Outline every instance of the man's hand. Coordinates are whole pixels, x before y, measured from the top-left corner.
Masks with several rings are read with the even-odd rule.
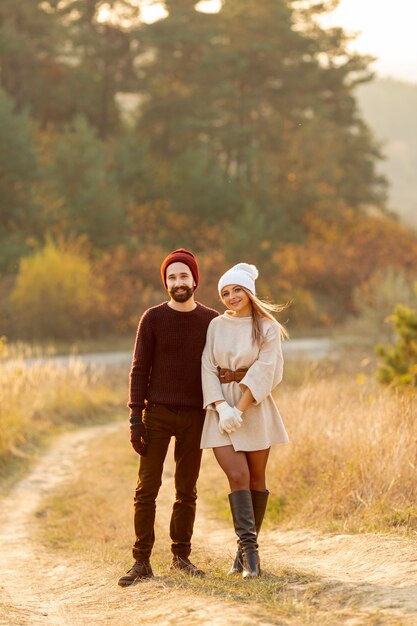
[[[132,446],[137,453],[142,456],[145,456],[149,440],[148,434],[144,423],[141,421],[137,423],[130,426],[130,439]]]
[[[242,423],[241,412],[237,409],[235,407],[231,407],[227,402],[222,402],[216,406],[219,416],[219,422],[218,427],[221,434],[225,433],[229,434],[235,430],[235,429],[240,427]]]

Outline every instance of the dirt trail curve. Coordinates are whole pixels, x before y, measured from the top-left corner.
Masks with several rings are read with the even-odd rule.
[[[1,501],[0,524],[0,624],[10,626],[62,626],[129,625],[133,623],[165,625],[178,624],[184,625],[209,624],[213,626],[263,624],[303,624],[295,619],[263,619],[256,606],[247,606],[243,617],[235,602],[208,595],[203,596],[167,584],[166,579],[158,576],[138,586],[123,590],[117,587],[113,571],[105,564],[93,565],[81,562],[69,565],[59,556],[37,544],[31,533],[32,520],[42,499],[62,482],[73,478],[91,440],[100,433],[104,436],[121,425],[110,425],[85,429],[61,436],[27,478],[20,482],[9,496]],[[345,606],[351,605],[367,612],[381,612],[406,621],[400,623],[417,624],[417,541],[395,537],[330,535],[301,531],[263,533],[261,543],[264,569],[270,572],[286,566],[299,568],[316,575],[328,582],[327,590],[328,596],[343,596]],[[214,557],[225,554],[225,545],[233,545],[232,530],[211,518],[201,501],[196,525],[195,542],[206,547]],[[159,514],[168,519],[170,511],[162,503],[172,501],[172,469],[167,462],[165,478],[160,499]],[[346,623],[359,625],[363,622],[353,619]]]

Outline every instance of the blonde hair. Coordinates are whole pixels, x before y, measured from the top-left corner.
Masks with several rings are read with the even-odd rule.
[[[263,337],[262,326],[261,322],[262,318],[266,318],[274,322],[278,326],[281,338],[281,339],[285,339],[289,337],[288,333],[283,325],[278,322],[272,314],[272,312],[280,312],[288,306],[288,303],[282,305],[274,304],[259,298],[258,296],[254,294],[244,287],[241,287],[248,296],[251,302],[252,308],[252,337],[253,341],[256,345],[260,346]]]

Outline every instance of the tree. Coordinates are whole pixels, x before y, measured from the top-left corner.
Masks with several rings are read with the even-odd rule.
[[[351,210],[339,208],[339,223],[334,220],[324,221],[313,213],[308,221],[309,235],[305,242],[284,244],[273,250],[270,268],[271,286],[279,293],[283,291],[290,294],[293,289],[307,289],[316,301],[320,310],[325,313],[329,323],[341,322],[350,314],[358,314],[353,295],[356,287],[363,288],[375,272],[386,272],[389,267],[413,276],[417,262],[417,237],[394,219],[384,216],[362,215],[358,216]]]
[[[137,78],[134,66],[134,32],[139,13],[138,3],[127,0],[65,0],[61,11],[65,18],[68,40],[67,58],[72,59],[74,70],[71,79],[71,85],[75,90],[78,103],[75,112],[84,114],[91,125],[98,130],[99,135],[103,138],[120,130],[120,113],[115,96],[120,92],[137,90]],[[107,17],[103,17],[102,9],[106,11]]]
[[[136,2],[123,0],[2,0],[0,7],[0,85],[12,97],[18,111],[29,109],[31,114],[43,128],[51,124],[62,125],[80,114],[85,115],[102,137],[114,132],[120,125],[120,116],[115,95],[121,91],[129,91],[136,87],[137,80],[133,64],[134,55],[131,23],[138,17],[139,10]],[[103,9],[107,11],[109,16],[107,20],[103,16]]]
[[[125,213],[121,205],[116,183],[112,174],[105,146],[84,118],[78,117],[73,124],[66,127],[63,133],[58,136],[53,146],[50,162],[45,173],[47,177],[51,195],[54,199],[55,209],[53,219],[53,229],[55,233],[69,239],[87,236],[93,247],[104,248],[122,240],[126,233]]]
[[[393,325],[397,338],[393,345],[377,345],[376,352],[380,359],[377,375],[378,380],[382,383],[399,388],[417,389],[417,310],[402,305],[398,305],[390,319]]]
[[[33,137],[33,130],[27,115],[22,113],[16,113],[11,100],[4,91],[0,89],[0,251],[0,274],[11,270],[20,256],[28,251],[29,241],[38,238],[42,231],[42,221],[39,208],[35,203],[33,195],[33,184],[38,175],[38,166]]]
[[[150,152],[163,164],[168,176],[174,171],[182,173],[176,178],[185,182],[171,190],[169,199],[174,205],[177,194],[183,197],[189,180],[185,154],[205,155],[205,166],[198,174],[209,179],[216,163],[222,184],[211,189],[216,196],[212,206],[222,205],[223,230],[237,257],[245,252],[248,228],[253,233],[252,249],[263,250],[258,262],[268,264],[276,241],[303,241],[308,232],[306,217],[314,213],[323,219],[338,218],[337,208],[341,203],[361,215],[371,206],[383,208],[385,182],[376,174],[375,164],[379,157],[378,148],[359,114],[353,92],[356,84],[371,79],[367,67],[368,58],[347,52],[348,39],[341,29],[322,30],[313,18],[323,5],[297,10],[287,0],[225,0],[219,13],[210,15],[198,12],[192,0],[168,0],[164,3],[169,16],[140,30],[141,41],[150,51],[141,63],[144,100],[137,129],[149,140]],[[205,204],[196,199],[193,217],[187,212],[187,221],[206,222]],[[233,188],[234,203],[226,202],[228,188]]]
[[[56,15],[56,0],[2,0],[0,7],[0,84],[13,100],[18,112],[28,108],[38,110],[41,100],[50,99],[50,93],[53,87],[53,76],[48,75],[48,71],[54,63],[57,52],[58,43],[62,35]]]

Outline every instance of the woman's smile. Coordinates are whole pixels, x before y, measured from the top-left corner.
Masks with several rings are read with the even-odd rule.
[[[252,311],[251,303],[248,294],[238,285],[228,285],[223,289],[221,294],[224,304],[237,315],[242,316],[250,316]]]

